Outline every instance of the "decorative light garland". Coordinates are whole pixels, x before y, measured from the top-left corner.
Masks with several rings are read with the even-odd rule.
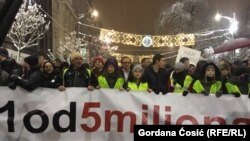
[[[112,42],[115,43],[121,43],[121,44],[137,46],[139,47],[142,46],[142,42],[144,35],[135,34],[119,32],[117,31],[105,29],[100,29],[100,34],[99,39],[102,41],[104,41],[108,39]],[[155,47],[175,46],[190,46],[195,45],[195,35],[193,34],[179,34],[177,35],[171,35],[159,36],[161,35],[156,36],[152,36],[152,40],[153,42],[152,46]]]
[[[127,45],[140,46],[142,45],[141,40],[142,42],[142,35],[126,33],[116,31],[112,30],[105,29],[101,29],[100,32],[99,40],[103,41],[105,42],[108,38],[113,43],[119,43]]]
[[[171,46],[169,47],[174,46],[190,46],[195,45],[195,38],[194,34],[176,34],[178,35],[174,35],[158,36],[153,36],[153,47],[158,47]]]

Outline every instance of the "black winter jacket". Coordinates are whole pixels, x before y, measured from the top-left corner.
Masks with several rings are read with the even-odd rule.
[[[63,83],[65,87],[84,87],[93,86],[97,86],[97,82],[96,78],[93,73],[92,73],[83,66],[76,70],[74,70],[72,66],[65,70],[64,69],[63,78]]]
[[[44,77],[41,71],[40,72],[40,67],[38,66],[36,67],[35,67],[28,71],[27,74],[26,73],[23,77],[19,77],[16,75],[12,75],[10,78],[10,82],[9,86],[11,89],[15,89],[17,85],[18,86],[19,86],[29,91],[32,91],[39,87],[41,87],[43,83],[44,79]]]
[[[62,79],[59,72],[57,74],[57,71],[55,71],[50,74],[43,72],[44,79],[42,87],[49,88],[58,88],[61,84],[62,86]]]

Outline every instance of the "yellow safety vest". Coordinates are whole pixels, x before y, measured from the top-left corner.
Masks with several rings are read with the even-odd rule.
[[[139,86],[139,88],[135,82],[128,82],[128,88],[132,89],[130,90],[141,91],[147,91],[148,89],[148,83],[146,82],[142,83],[142,81]]]
[[[66,72],[70,69],[68,68],[67,68],[63,70],[63,78],[62,76],[63,82],[63,86],[65,86],[65,76]],[[91,77],[91,70],[90,69],[86,69],[88,73],[89,77]]]
[[[217,81],[211,85],[209,94],[216,94],[214,93],[219,92],[222,86],[222,85],[221,81]],[[194,84],[193,85],[193,90],[195,90],[195,92],[199,94],[205,90],[203,86],[200,81],[201,80],[196,80]]]
[[[225,85],[226,85],[227,90],[229,94],[238,93],[242,94],[242,93],[238,87],[237,85],[227,82]],[[248,83],[248,94],[250,94],[250,83]]]
[[[172,73],[171,72],[170,78],[171,86],[174,87],[174,91],[172,92],[177,93],[183,93],[183,91],[188,90],[189,87],[193,80],[193,79],[190,75],[186,75],[184,82],[183,88],[179,83],[176,83],[174,86],[174,80],[172,75],[174,74]]]
[[[99,86],[102,88],[110,88],[106,79],[104,76],[99,76],[98,79]],[[124,83],[124,79],[121,77],[119,78],[118,78],[115,84],[114,89],[118,89],[122,87]]]

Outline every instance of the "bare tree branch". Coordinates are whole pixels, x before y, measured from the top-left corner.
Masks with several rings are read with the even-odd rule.
[[[39,40],[45,37],[44,36],[45,32],[49,30],[49,28],[50,22],[45,21],[46,16],[38,10],[40,5],[35,4],[33,5],[25,0],[15,18],[15,21],[12,26],[8,34],[8,36],[12,41],[17,50],[20,51],[26,48],[33,47],[38,45],[38,40]],[[19,61],[20,56],[18,55],[17,61]]]

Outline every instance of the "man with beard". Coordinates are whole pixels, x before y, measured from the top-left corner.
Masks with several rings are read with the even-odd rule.
[[[83,59],[80,53],[78,52],[72,52],[70,58],[71,64],[68,68],[64,70],[62,79],[63,85],[62,85],[58,87],[59,91],[64,91],[66,87],[85,87],[90,91],[94,90],[94,88],[97,84],[97,81],[92,72],[83,65]]]
[[[185,97],[189,92],[191,83],[192,83],[193,79],[189,74],[188,76],[187,71],[185,71],[185,65],[183,63],[179,62],[177,63],[176,63],[174,67],[174,71],[171,73],[170,78],[169,77],[170,82],[168,86],[168,90],[169,92],[178,93],[182,93]]]

